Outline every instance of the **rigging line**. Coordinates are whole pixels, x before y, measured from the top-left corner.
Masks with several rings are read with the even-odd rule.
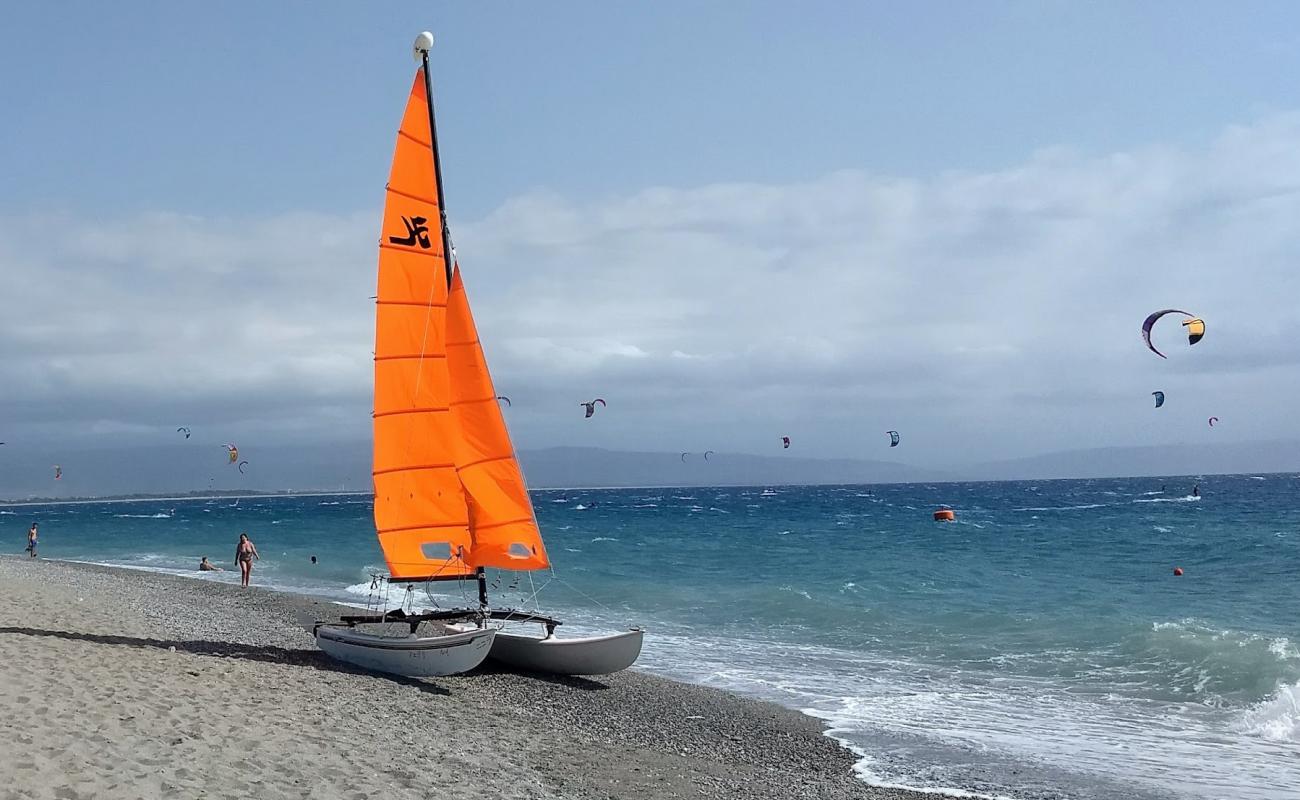
[[[587,594],[576,587],[563,580],[552,572],[553,580],[560,582],[563,585],[571,589],[583,597],[599,606],[606,611],[612,614],[618,613],[614,609],[608,606],[597,599]]]
[[[522,605],[533,604],[534,609],[538,609],[539,607],[536,601],[538,595],[553,581],[559,579],[554,577],[550,579],[540,587],[535,589],[530,597],[522,598]],[[531,586],[531,573],[529,576]]]
[[[462,576],[457,579],[456,583],[461,595],[462,604],[468,607],[470,604],[466,590],[466,578]]]
[[[432,592],[432,582],[426,582],[424,585],[425,594],[429,601],[435,609],[441,609],[442,607],[435,598]]]

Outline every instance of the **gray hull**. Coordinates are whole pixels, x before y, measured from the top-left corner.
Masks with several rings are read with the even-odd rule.
[[[367,669],[408,677],[448,676],[465,672],[478,666],[487,658],[497,631],[490,628],[426,636],[394,636],[371,633],[352,627],[329,625],[320,625],[315,632],[317,646],[332,658]]]
[[[560,675],[598,675],[618,672],[631,666],[639,656],[643,639],[643,630],[633,629],[626,632],[613,635],[567,639],[556,637],[544,638],[500,631],[492,645],[490,659],[521,670]]]

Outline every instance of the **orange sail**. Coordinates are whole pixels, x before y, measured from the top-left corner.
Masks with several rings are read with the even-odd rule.
[[[451,384],[451,409],[459,430],[455,440],[454,461],[469,504],[469,527],[473,543],[466,560],[470,566],[522,570],[544,569],[549,565],[532,506],[495,391],[457,265],[454,271],[447,308],[446,352]]]
[[[374,522],[392,578],[448,577],[475,573],[465,559],[472,549],[467,502],[454,459],[459,428],[449,406],[451,394],[446,348],[447,279],[441,231],[441,219],[423,71],[416,75],[398,135],[388,184],[380,242],[376,320],[373,452]]]

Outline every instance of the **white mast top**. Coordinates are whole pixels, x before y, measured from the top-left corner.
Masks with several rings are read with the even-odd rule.
[[[428,54],[432,47],[434,42],[434,38],[431,32],[426,31],[420,33],[416,38],[413,45],[413,57],[417,63],[422,63],[423,57]]]

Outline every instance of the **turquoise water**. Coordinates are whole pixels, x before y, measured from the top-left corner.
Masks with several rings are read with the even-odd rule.
[[[641,623],[648,631],[642,669],[773,699],[830,721],[836,734],[864,756],[859,768],[866,780],[922,787],[954,787],[1011,796],[1134,797],[1283,798],[1300,794],[1300,476],[1263,476],[869,486],[535,491],[535,502],[556,574],[492,576],[498,604],[524,605],[538,589],[542,604],[580,630]],[[41,555],[188,574],[204,554],[230,570],[237,533],[246,529],[262,551],[254,582],[363,604],[382,559],[373,538],[368,497],[341,495],[16,507],[0,510],[0,539],[20,553],[30,521],[41,522]],[[439,583],[420,603],[454,604],[473,596],[473,587]],[[957,509],[957,523],[934,523],[930,514],[941,502]],[[201,579],[237,580],[234,570]],[[1197,481],[1204,497],[1188,496]]]

